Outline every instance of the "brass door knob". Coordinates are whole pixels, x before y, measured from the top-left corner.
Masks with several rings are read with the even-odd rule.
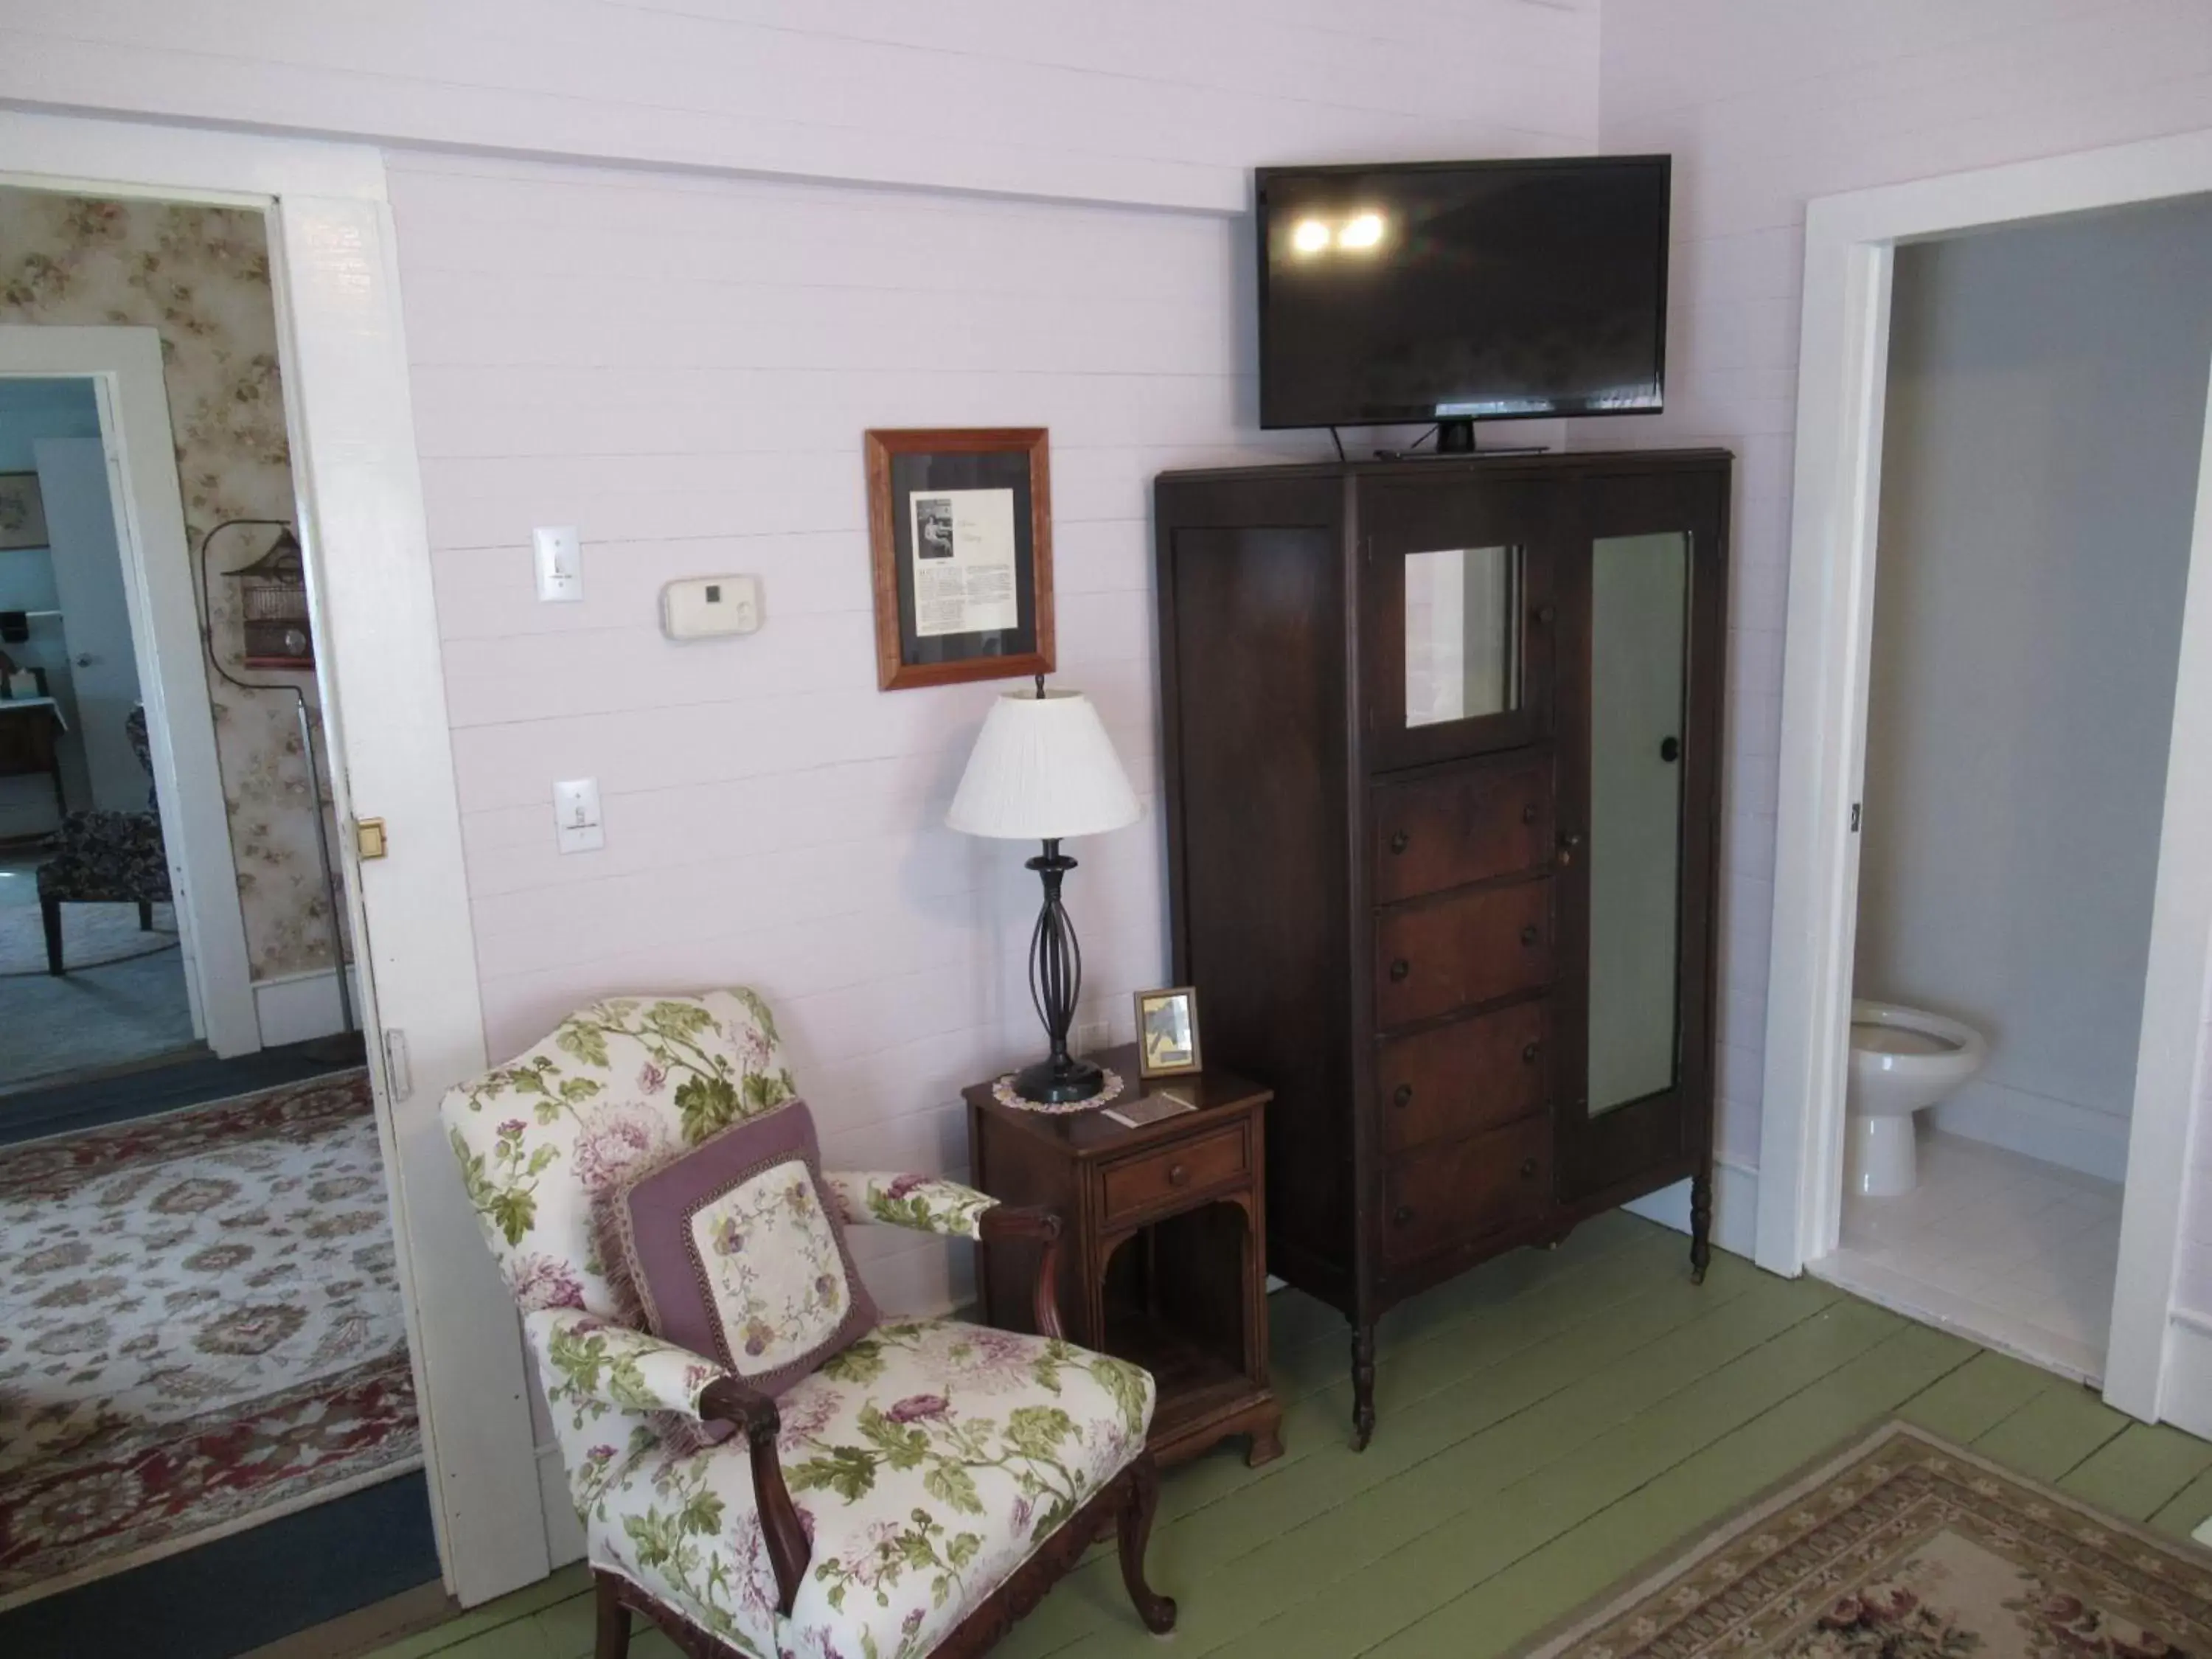
[[[1401,1084],[1395,1091],[1392,1097],[1394,1105],[1401,1109],[1409,1104],[1413,1097],[1414,1091],[1411,1084]]]
[[[1565,833],[1559,837],[1556,854],[1556,862],[1562,866],[1572,866],[1576,854],[1582,845],[1582,837],[1580,833]]]
[[[1404,981],[1410,975],[1410,963],[1402,957],[1391,962],[1389,971],[1389,978],[1395,982]]]

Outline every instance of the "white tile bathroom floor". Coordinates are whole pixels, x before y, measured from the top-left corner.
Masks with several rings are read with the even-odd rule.
[[[2118,1184],[1972,1140],[1923,1133],[1919,1146],[1921,1182],[1914,1193],[1885,1200],[1845,1195],[1840,1249],[1811,1267],[1825,1279],[1899,1312],[1950,1328],[2081,1382],[2101,1382],[2118,1256],[2123,1189]]]

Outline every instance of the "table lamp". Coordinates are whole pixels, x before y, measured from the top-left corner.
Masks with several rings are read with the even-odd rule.
[[[1042,1103],[1065,1103],[1087,1099],[1102,1090],[1104,1074],[1097,1065],[1070,1056],[1066,1043],[1081,986],[1081,955],[1060,897],[1063,878],[1078,863],[1060,852],[1061,840],[1118,829],[1139,818],[1139,805],[1093,705],[1079,691],[1046,690],[1041,675],[1033,691],[1006,692],[993,702],[945,819],[950,827],[970,835],[1042,842],[1042,854],[1026,861],[1041,877],[1044,901],[1030,945],[1029,976],[1032,999],[1050,1040],[1048,1057],[1018,1073],[1012,1086],[1021,1097]]]

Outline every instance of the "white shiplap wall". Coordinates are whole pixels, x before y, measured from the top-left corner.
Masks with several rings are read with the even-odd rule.
[[[1740,453],[1731,648],[1729,818],[1725,843],[1722,1143],[1736,1159],[1757,1161],[1778,755],[1782,652],[1804,204],[1820,195],[2200,128],[2212,122],[2212,8],[2197,0],[1851,0],[1851,3],[1745,3],[1741,0],[1605,0],[1601,40],[1601,144],[1608,152],[1669,151],[1676,157],[1669,411],[1654,422],[1581,423],[1571,434],[1577,447],[1722,441]],[[2212,1313],[2212,1100],[2198,1103],[2195,1197],[2182,1267],[2181,1304]]]
[[[940,819],[987,702],[1009,683],[885,695],[876,690],[860,434],[868,426],[1041,424],[1051,429],[1060,682],[1091,692],[1148,804],[1158,784],[1148,491],[1164,467],[1324,454],[1327,437],[1255,430],[1249,228],[1218,216],[446,158],[394,156],[392,185],[489,1048],[508,1054],[592,995],[745,980],[776,1003],[833,1163],[957,1170],[966,1162],[957,1088],[1036,1046],[1022,966],[1036,898],[1027,845],[977,842],[945,830]],[[1085,948],[1087,1013],[1128,1036],[1128,993],[1165,979],[1164,848],[1151,815],[1139,826],[1080,844],[1067,898]],[[750,639],[674,646],[658,633],[656,590],[671,577],[733,571],[762,575],[768,625]],[[927,1306],[957,1293],[943,1250],[894,1238],[868,1269],[888,1304]],[[586,551],[583,604],[537,604],[526,544],[533,524],[577,524]],[[596,776],[606,812],[605,850],[562,858],[553,847],[550,784]]]
[[[1597,0],[390,0],[345,5],[270,0],[0,0],[0,101],[374,138],[395,143],[1237,210],[1244,204],[1253,163],[1586,149],[1595,128]]]

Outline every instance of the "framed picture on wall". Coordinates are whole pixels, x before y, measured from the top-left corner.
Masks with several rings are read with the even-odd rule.
[[[1048,436],[1045,428],[872,429],[864,435],[880,689],[884,690],[1052,672],[1054,665]]]
[[[0,550],[45,548],[49,545],[49,535],[36,471],[0,473]]]

